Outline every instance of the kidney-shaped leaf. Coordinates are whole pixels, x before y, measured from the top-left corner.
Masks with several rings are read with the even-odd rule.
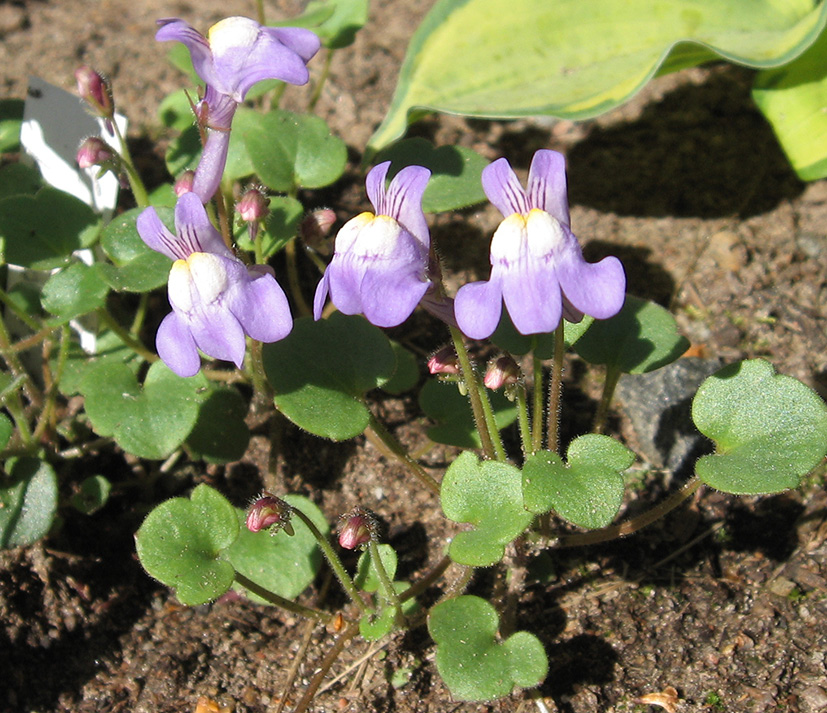
[[[513,465],[495,461],[479,461],[473,453],[466,451],[459,456],[447,470],[441,486],[441,501],[444,514],[453,522],[474,524],[475,529],[458,533],[451,542],[449,553],[452,559],[459,563],[472,566],[491,566],[501,559],[506,545],[518,536],[532,521],[533,515],[524,509],[523,502],[520,471]]]
[[[10,548],[32,544],[47,534],[57,511],[58,501],[58,486],[56,474],[51,466],[46,462],[36,458],[25,457],[7,464],[5,468],[10,469],[9,477],[0,480],[0,548]]]
[[[537,115],[551,115],[564,118],[585,118],[601,114],[621,104],[639,90],[664,63],[669,71],[720,57],[753,67],[777,66],[791,60],[812,43],[825,25],[827,5],[808,1],[791,3],[771,0],[602,0],[599,4],[572,0],[444,0],[436,3],[411,40],[388,114],[368,144],[377,151],[402,135],[408,123],[430,110],[473,116],[504,118]]]
[[[827,406],[817,394],[792,377],[777,374],[768,362],[758,359],[729,365],[704,381],[693,400],[692,417],[698,429],[716,443],[716,454],[701,457],[696,464],[696,473],[703,482],[722,491],[738,494],[756,494],[777,492],[798,486],[802,478],[821,462],[827,452]]]
[[[152,577],[175,590],[177,598],[184,604],[194,606],[216,599],[229,589],[234,579],[234,570],[230,563],[221,558],[222,552],[232,544],[239,532],[239,525],[234,508],[221,494],[203,483],[196,487],[189,498],[175,498],[166,501],[151,511],[136,534],[136,547],[141,564]]]
[[[441,676],[455,698],[470,701],[487,701],[509,695],[514,687],[529,687],[538,685],[548,673],[548,662],[543,646],[534,635],[524,631],[516,632],[504,641],[498,642],[496,636],[499,623],[496,611],[490,603],[476,596],[464,595],[439,603],[431,609],[428,619],[428,630],[437,645],[436,664]]]
[[[624,487],[622,473],[634,463],[634,453],[617,441],[607,436],[595,434],[587,434],[572,441],[567,452],[567,464],[563,463],[556,453],[540,451],[529,456],[523,468],[523,492],[526,509],[538,514],[552,510],[568,521],[585,528],[599,528],[608,525],[616,515],[622,502]]]
[[[388,340],[382,331],[359,316],[346,316],[336,312],[329,319],[317,321],[307,318],[296,319],[291,335],[280,341],[264,346],[263,357],[267,377],[275,391],[275,404],[291,421],[314,434],[336,440],[343,440],[360,434],[368,424],[370,413],[361,400],[366,392],[387,382],[394,374],[396,358]]]

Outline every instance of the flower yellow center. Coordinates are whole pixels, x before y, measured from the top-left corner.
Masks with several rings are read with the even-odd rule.
[[[208,305],[217,299],[228,287],[228,277],[220,257],[209,253],[197,252],[190,255],[186,260],[180,259],[174,262],[170,272],[168,284],[168,293],[170,301],[175,307],[186,312],[191,311],[195,305]]]
[[[493,236],[491,247],[491,256],[493,261],[504,261],[510,263],[517,261],[521,255],[540,258],[552,253],[565,238],[561,225],[555,218],[545,211],[535,208],[526,214],[514,213],[503,220]]]

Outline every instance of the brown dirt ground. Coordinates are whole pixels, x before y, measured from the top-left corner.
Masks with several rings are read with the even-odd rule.
[[[730,360],[760,355],[825,394],[827,390],[827,181],[803,186],[790,172],[766,124],[749,101],[749,73],[715,66],[658,80],[628,106],[592,122],[426,120],[412,131],[442,143],[461,142],[492,158],[505,154],[523,171],[537,147],[552,147],[568,154],[573,225],[593,259],[609,252],[622,256],[632,292],[671,305],[697,352]],[[157,464],[136,463],[105,450],[63,472],[66,493],[88,472],[107,472],[117,492],[105,509],[88,519],[67,512],[61,531],[33,548],[2,553],[0,560],[0,672],[0,711],[124,711],[169,713],[194,710],[202,695],[233,711],[274,711],[306,628],[293,617],[232,598],[188,610],[141,571],[131,537],[152,504],[197,482],[212,483],[240,505],[264,484],[311,496],[332,519],[358,502],[378,511],[401,557],[400,576],[417,578],[439,559],[447,535],[435,500],[363,439],[343,444],[321,442],[285,425],[273,475],[265,476],[270,455],[266,428],[257,429],[245,461],[222,468],[192,468],[161,477],[152,493],[134,487],[134,476],[157,471]],[[547,710],[571,713],[655,711],[639,699],[675,687],[680,711],[783,711],[813,713],[827,710],[825,665],[827,596],[827,503],[821,471],[796,493],[744,500],[705,491],[681,510],[635,537],[589,549],[551,550],[546,578],[526,588],[517,608],[517,625],[536,631],[546,646],[552,670],[540,691]],[[159,164],[156,105],[182,82],[153,39],[155,18],[178,15],[201,29],[226,15],[252,13],[252,3],[243,0],[54,2],[0,2],[0,60],[4,96],[23,97],[28,73],[71,89],[75,65],[87,61],[112,76],[120,108],[129,116],[135,150],[148,170]],[[454,702],[437,677],[428,635],[421,627],[378,650],[353,642],[332,668],[338,681],[316,698],[311,710],[422,713],[542,710],[522,694],[487,705]],[[354,45],[336,56],[318,110],[351,147],[354,161],[386,108],[407,41],[431,1],[380,0],[372,5],[371,22]],[[487,239],[498,222],[495,210],[480,208],[434,219],[433,231],[454,285],[485,270]],[[410,396],[377,399],[373,408],[413,450],[425,444],[424,420]],[[342,220],[366,206],[356,170],[332,190],[304,196],[308,207],[330,204]],[[572,367],[563,419],[578,424],[594,406],[594,386]],[[418,314],[399,336],[424,352],[444,338],[429,318]],[[308,681],[332,640],[331,633],[316,629],[298,672],[298,690]],[[663,496],[662,478],[653,472],[629,497],[629,511]],[[472,582],[472,591],[486,594],[501,587],[499,571],[484,571]],[[437,446],[423,460],[437,477],[451,453]],[[297,14],[299,2],[266,5],[272,16]],[[411,680],[398,689],[389,684],[391,671],[409,668]],[[617,414],[619,432],[634,440],[622,412]],[[291,90],[289,100],[300,106],[306,90]]]

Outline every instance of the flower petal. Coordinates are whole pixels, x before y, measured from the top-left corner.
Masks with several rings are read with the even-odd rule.
[[[482,183],[484,191],[490,202],[506,217],[515,213],[526,214],[530,209],[528,198],[506,158],[501,158],[486,166],[482,173]]]
[[[195,342],[186,323],[174,310],[166,316],[159,326],[156,337],[156,348],[160,357],[173,372],[182,377],[190,377],[198,373],[201,363]]]
[[[499,279],[495,279],[492,273],[492,280],[475,282],[464,285],[458,290],[454,304],[454,311],[459,328],[468,337],[474,339],[484,339],[490,336],[495,330],[500,320],[502,311],[502,287]]]
[[[611,255],[596,263],[590,264],[584,260],[578,246],[577,254],[568,250],[558,258],[556,272],[565,296],[574,308],[598,319],[606,319],[618,313],[624,304],[626,282],[624,270],[619,260]]]
[[[527,187],[530,206],[547,212],[567,227],[570,226],[570,220],[567,193],[565,159],[561,153],[549,150],[538,150],[534,156],[530,168]]]
[[[183,194],[178,200],[175,207],[175,222],[177,235],[176,242],[180,250],[184,251],[184,258],[196,252],[205,252],[225,257],[237,261],[231,250],[226,246],[221,235],[210,222],[205,209],[198,195],[194,191]]]
[[[361,285],[360,294],[363,313],[370,323],[380,327],[395,327],[405,321],[412,313],[430,286],[429,282],[423,280],[419,271],[407,261],[398,260],[394,261],[378,261],[365,273]]]
[[[524,335],[552,332],[559,326],[562,312],[562,300],[560,287],[551,262],[531,257],[520,262],[503,271],[502,284],[503,298],[510,317],[517,331]]]
[[[209,202],[215,194],[220,184],[225,169],[231,132],[212,129],[208,129],[207,140],[193,178],[192,193],[196,195],[202,204]]]
[[[369,171],[366,177],[366,191],[370,201],[374,209],[374,214],[382,214],[385,200],[385,181],[391,164],[390,160],[377,165]]]
[[[237,285],[227,300],[227,307],[237,318],[246,334],[256,340],[266,343],[275,342],[287,336],[291,331],[293,323],[288,302],[282,289],[271,274],[265,272]]]
[[[245,333],[239,321],[232,312],[219,302],[195,310],[185,317],[196,345],[203,353],[213,358],[233,362],[237,367],[241,367],[246,350]]]
[[[318,321],[322,315],[325,303],[329,293],[329,278],[328,271],[327,269],[318,284],[314,295],[313,312],[314,320]]]
[[[430,170],[421,166],[411,165],[400,170],[392,180],[384,197],[381,213],[395,219],[419,241],[427,253],[430,243],[430,238],[427,224],[422,207],[422,198],[431,174]]]
[[[184,247],[180,243],[177,237],[170,232],[162,222],[158,216],[155,208],[150,207],[143,210],[136,220],[136,227],[140,237],[148,247],[167,256],[172,260],[185,259],[189,256]]]
[[[156,21],[160,27],[155,36],[156,41],[178,41],[182,43],[189,49],[194,69],[200,78],[208,85],[214,85],[218,80],[213,64],[213,58],[208,41],[197,31],[182,20],[175,18],[167,18]]]

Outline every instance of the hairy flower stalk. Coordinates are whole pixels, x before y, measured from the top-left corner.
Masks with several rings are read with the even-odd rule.
[[[206,38],[180,19],[172,18],[157,20],[160,27],[156,34],[157,41],[180,41],[189,49],[195,71],[206,84],[205,94],[197,108],[197,115],[207,130],[207,139],[194,179],[193,190],[205,204],[210,200],[219,186],[226,162],[231,124],[236,109],[254,84],[264,79],[276,79],[299,85],[307,83],[309,76],[306,64],[318,51],[321,41],[312,31],[301,28],[270,28],[244,17],[230,17],[219,22],[210,29]]]
[[[274,342],[283,338],[292,330],[292,320],[287,299],[269,267],[258,265],[247,268],[225,245],[220,234],[209,221],[204,207],[195,193],[186,193],[178,199],[175,210],[176,233],[172,234],[162,223],[154,208],[144,209],[137,221],[138,234],[148,246],[174,260],[168,283],[168,295],[173,310],[161,323],[156,338],[157,353],[171,370],[183,377],[194,376],[200,369],[199,349],[210,357],[230,361],[241,367],[246,350],[245,335],[262,342]]]
[[[328,295],[339,311],[349,315],[362,313],[373,324],[382,327],[395,327],[408,318],[432,286],[428,276],[430,243],[430,236],[421,204],[423,194],[430,176],[430,170],[419,166],[409,166],[402,169],[385,188],[390,162],[384,162],[373,168],[366,178],[366,189],[375,213],[364,212],[349,221],[339,232],[336,239],[334,256],[316,290],[314,301],[314,316],[318,321]]]
[[[457,293],[455,307],[457,323],[466,336],[476,339],[488,338],[494,331],[500,321],[503,301],[515,327],[522,334],[550,333],[557,328],[563,315],[571,321],[579,321],[585,313],[601,320],[613,316],[621,309],[625,298],[625,274],[618,258],[608,257],[595,264],[586,263],[576,238],[570,228],[564,156],[548,149],[535,152],[530,169],[527,191],[523,189],[506,159],[499,159],[483,169],[482,182],[486,195],[505,217],[492,239],[490,254],[491,272],[489,280],[464,285]]]

